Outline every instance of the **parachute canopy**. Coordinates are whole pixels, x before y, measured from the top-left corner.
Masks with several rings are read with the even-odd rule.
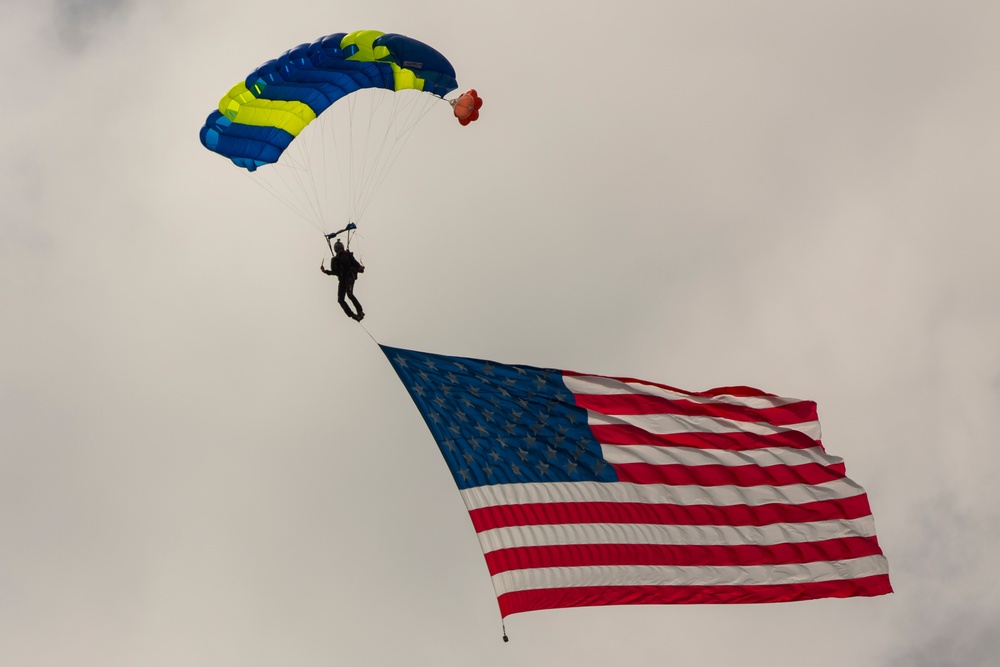
[[[305,127],[334,103],[356,91],[375,88],[391,91],[412,90],[421,91],[440,98],[457,88],[454,68],[443,55],[428,45],[403,35],[365,30],[328,35],[310,44],[303,44],[260,66],[222,97],[218,109],[210,114],[200,132],[200,138],[205,147],[230,159],[238,166],[254,172],[260,166],[274,163]]]

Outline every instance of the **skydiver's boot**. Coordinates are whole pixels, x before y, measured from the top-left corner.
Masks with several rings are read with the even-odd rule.
[[[346,296],[350,299],[354,306],[354,310],[355,310],[357,314],[354,318],[359,321],[364,318],[365,314],[363,310],[363,306],[355,296],[353,290],[349,290]]]

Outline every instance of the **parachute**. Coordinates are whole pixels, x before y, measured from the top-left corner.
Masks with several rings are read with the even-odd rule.
[[[343,227],[343,218],[333,222],[330,187],[334,170],[340,172],[343,213],[352,224],[359,219],[418,122],[436,102],[448,101],[461,125],[474,120],[482,103],[473,90],[450,102],[443,97],[457,88],[455,70],[445,56],[424,43],[402,35],[365,30],[348,33],[336,33],[296,47],[258,67],[221,98],[218,109],[209,114],[199,134],[203,146],[231,160],[303,218],[326,233],[334,226]],[[325,122],[336,111],[343,111],[344,118]]]
[[[454,114],[459,121],[461,125],[465,126],[479,118],[479,110],[482,106],[483,102],[474,88],[456,98],[452,103]]]

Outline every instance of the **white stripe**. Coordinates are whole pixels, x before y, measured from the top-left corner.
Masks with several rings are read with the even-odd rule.
[[[845,499],[864,494],[864,489],[848,477],[821,484],[807,485],[763,486],[743,487],[730,485],[707,487],[692,485],[672,486],[628,483],[624,482],[572,482],[501,484],[474,487],[460,490],[468,510],[497,506],[542,503],[578,503],[592,502],[730,506],[756,506],[773,503],[795,505],[819,501]]]
[[[768,435],[798,431],[817,441],[821,439],[821,430],[819,421],[804,422],[791,426],[780,427],[758,422],[739,421],[717,417],[676,415],[670,414],[626,415],[607,415],[588,409],[588,422],[590,426],[609,425],[631,425],[654,434],[667,435],[689,433],[750,433],[760,435]]]
[[[563,375],[564,384],[574,394],[601,395],[640,394],[656,396],[672,400],[685,400],[700,404],[720,403],[759,409],[783,406],[803,402],[801,399],[772,396],[752,396],[748,397],[725,394],[709,397],[693,395],[682,390],[672,390],[639,382],[628,382],[600,376],[581,376]]]
[[[594,523],[555,524],[503,527],[481,532],[478,536],[484,553],[505,549],[527,547],[581,545],[737,546],[750,545],[762,546],[805,543],[855,537],[870,537],[875,535],[874,518],[871,515],[850,521],[842,519],[802,523],[778,523],[761,526],[725,526]]]
[[[846,580],[888,574],[887,560],[881,554],[854,559],[795,564],[740,566],[605,566],[542,568],[507,571],[492,577],[498,595],[517,591],[597,586],[726,586],[784,585]]]
[[[613,464],[644,463],[651,465],[673,465],[696,466],[713,465],[736,466],[767,466],[782,465],[793,466],[814,463],[829,467],[843,462],[842,458],[829,455],[819,447],[807,449],[768,448],[740,451],[678,447],[660,447],[640,445],[615,445],[601,444],[603,459]]]

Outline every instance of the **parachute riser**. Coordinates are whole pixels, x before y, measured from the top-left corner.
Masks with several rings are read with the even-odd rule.
[[[346,246],[349,249],[352,236],[351,232],[357,229],[356,224],[352,221],[344,228],[335,232],[325,235],[332,257],[335,255],[332,240],[340,234],[346,232],[348,233]]]

